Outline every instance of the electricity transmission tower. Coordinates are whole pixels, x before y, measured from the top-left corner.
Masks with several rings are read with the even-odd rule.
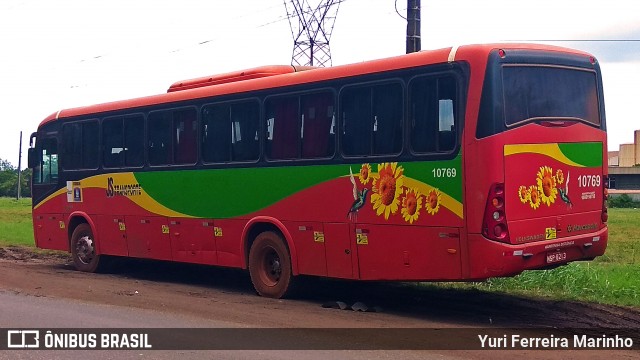
[[[329,43],[340,3],[345,0],[321,0],[318,5],[314,8],[309,4],[309,0],[284,0],[284,2],[294,41],[294,46],[292,54],[292,65],[305,66],[324,66],[332,64]]]

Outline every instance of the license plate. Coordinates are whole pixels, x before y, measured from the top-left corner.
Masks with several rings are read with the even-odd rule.
[[[567,253],[565,252],[551,252],[546,254],[546,262],[549,263],[555,263],[565,261],[567,258]]]

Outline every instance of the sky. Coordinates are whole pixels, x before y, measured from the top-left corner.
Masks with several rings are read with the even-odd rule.
[[[283,0],[178,0],[1,0],[0,5],[0,101],[3,116],[0,131],[0,157],[17,166],[20,135],[23,131],[22,168],[26,167],[26,153],[30,135],[45,117],[62,109],[163,93],[175,81],[267,65],[291,63],[293,39]],[[603,75],[609,150],[618,150],[620,143],[633,143],[633,130],[640,129],[640,115],[637,110],[640,80],[640,4],[635,0],[543,0],[529,1],[507,0],[422,0],[421,29],[423,50],[477,43],[510,42],[538,42],[570,47],[590,52],[599,60]],[[406,21],[396,12],[396,0],[344,0],[339,6],[330,44],[333,66],[400,55],[405,52]],[[397,0],[397,10],[406,17],[406,0]],[[321,0],[307,0],[314,8]]]

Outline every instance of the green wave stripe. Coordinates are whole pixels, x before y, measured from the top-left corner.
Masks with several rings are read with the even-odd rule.
[[[357,180],[361,164],[341,164],[343,165],[300,166],[222,169],[179,171],[139,172],[134,174],[137,180],[147,194],[169,209],[195,217],[210,218],[231,218],[249,214],[269,206],[307,188],[348,175],[350,166]],[[432,184],[458,201],[462,202],[461,159],[459,155],[456,159],[449,161],[415,162],[399,163],[405,170],[405,175],[428,184]],[[432,169],[436,167],[445,168],[456,168],[457,178],[434,178]],[[326,196],[351,196],[349,189],[336,189],[336,193]],[[370,163],[373,172],[377,172],[377,163]],[[324,205],[321,203],[309,203],[310,208]]]
[[[573,161],[586,167],[598,167],[602,166],[603,154],[603,146],[601,142],[586,142],[582,143],[559,143],[558,145],[560,149],[567,157]]]

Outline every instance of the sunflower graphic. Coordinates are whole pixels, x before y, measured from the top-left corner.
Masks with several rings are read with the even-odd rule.
[[[538,187],[534,185],[531,185],[528,190],[528,197],[530,205],[532,209],[536,209],[540,206],[541,200],[541,198]]]
[[[518,193],[520,201],[524,204],[526,204],[529,199],[530,193],[526,186],[522,185],[519,188]]]
[[[560,185],[564,183],[564,175],[562,170],[560,169],[559,168],[556,172],[556,174],[555,178],[558,184]]]
[[[543,166],[537,174],[537,184],[542,203],[544,203],[548,206],[555,202],[557,195],[558,191],[556,187],[556,180],[553,174],[553,169],[547,166]]]
[[[426,196],[426,202],[425,207],[428,213],[432,215],[435,215],[439,210],[441,202],[441,193],[437,188],[433,188],[435,189],[430,190],[428,194]]]
[[[368,184],[371,179],[371,168],[370,164],[366,163],[362,165],[360,170],[359,177],[360,182],[364,185]]]
[[[402,201],[402,206],[401,213],[405,221],[409,222],[411,224],[418,219],[423,200],[422,201],[422,196],[417,189],[413,188],[406,190],[405,195]]]
[[[385,219],[388,220],[390,214],[396,214],[400,203],[399,199],[402,193],[403,181],[404,176],[403,173],[404,169],[395,162],[391,163],[383,163],[378,165],[378,177],[373,179],[373,193],[371,196],[371,201],[374,209],[377,215],[384,214]]]

